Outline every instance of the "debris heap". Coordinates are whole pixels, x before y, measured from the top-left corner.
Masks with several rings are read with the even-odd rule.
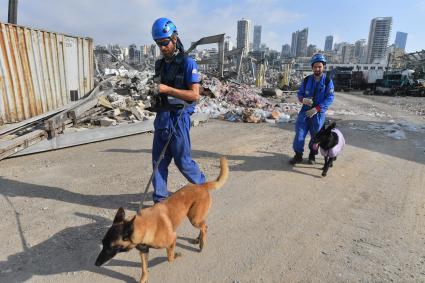
[[[255,87],[229,80],[225,81],[214,77],[209,77],[203,76],[201,81],[203,97],[197,105],[196,112],[207,113],[212,118],[218,118],[233,122],[247,122],[252,123],[267,122],[271,123],[280,122],[286,122],[290,120],[291,116],[298,112],[300,106],[295,103],[286,103],[281,90],[274,90],[275,96],[273,100],[265,98],[261,95],[266,91]]]

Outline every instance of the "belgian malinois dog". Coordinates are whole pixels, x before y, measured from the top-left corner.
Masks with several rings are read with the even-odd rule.
[[[214,189],[218,189],[222,187],[228,178],[228,165],[226,160],[223,156],[220,160],[220,174],[216,181],[208,182],[203,184],[197,185],[190,183],[180,189],[167,199],[141,211],[132,217],[126,218],[124,209],[122,207],[118,209],[112,225],[107,232],[102,241],[103,247],[95,263],[96,266],[100,266],[115,256],[118,252],[127,252],[134,248],[139,249],[142,265],[142,275],[140,281],[142,283],[147,282],[148,274],[147,268],[148,264],[148,256],[149,248],[154,248],[159,249],[164,247],[167,251],[167,257],[169,262],[173,261],[175,257],[180,255],[174,252],[176,244],[176,230],[183,220],[187,216],[193,226],[200,229],[200,234],[193,242],[198,244],[201,252],[206,242],[207,226],[205,220],[212,202],[209,191]]]

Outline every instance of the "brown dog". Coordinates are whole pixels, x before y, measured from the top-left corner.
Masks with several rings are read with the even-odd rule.
[[[221,188],[228,178],[228,165],[226,160],[223,156],[220,160],[220,174],[216,181],[206,183],[201,185],[189,184],[185,186],[168,198],[152,207],[144,209],[130,219],[125,219],[125,213],[123,208],[119,208],[114,219],[113,224],[109,229],[102,241],[103,247],[96,261],[96,266],[100,266],[115,256],[118,252],[126,252],[136,247],[140,253],[142,264],[142,274],[140,282],[146,282],[148,277],[147,269],[149,248],[166,248],[167,252],[168,261],[172,262],[177,254],[174,253],[176,242],[176,230],[183,220],[186,215],[193,226],[200,229],[200,233],[194,243],[198,243],[201,251],[206,243],[206,237],[207,227],[205,220],[211,205],[211,198],[209,194],[209,190]]]

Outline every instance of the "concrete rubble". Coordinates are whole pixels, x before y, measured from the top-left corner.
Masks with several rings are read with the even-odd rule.
[[[209,77],[203,76],[201,82],[203,89],[203,97],[196,106],[196,112],[207,113],[212,118],[217,118],[226,120],[232,122],[246,122],[250,123],[269,122],[268,120],[272,120],[275,122],[288,122],[294,114],[298,113],[301,105],[294,103],[289,103],[285,102],[285,97],[280,93],[281,98],[269,99],[261,96],[262,90],[253,86],[242,84],[230,80],[224,81],[214,77]]]
[[[298,113],[300,105],[296,103],[286,103],[285,100],[290,94],[277,88],[267,88],[261,89],[254,86],[236,82],[230,79],[226,80],[221,80],[212,76],[201,75],[201,100],[197,103],[195,112],[208,114],[209,118],[215,118],[222,119],[233,122],[246,122],[250,123],[271,122],[288,122],[294,114]],[[115,119],[118,124],[145,120],[154,118],[156,114],[147,110],[150,106],[154,87],[153,82],[148,78],[153,73],[143,72],[140,72],[131,74],[127,73],[124,77],[118,77],[108,85],[110,91],[106,94],[99,97],[100,104],[105,108],[117,111],[113,113],[109,111],[101,113],[97,116],[88,121],[95,125],[99,124],[97,121],[105,116],[111,119]]]

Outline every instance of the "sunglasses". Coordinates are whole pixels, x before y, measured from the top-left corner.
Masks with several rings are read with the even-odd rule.
[[[168,46],[169,42],[170,44],[171,38],[167,38],[169,39],[158,41],[156,41],[156,44],[161,47],[163,47]]]

